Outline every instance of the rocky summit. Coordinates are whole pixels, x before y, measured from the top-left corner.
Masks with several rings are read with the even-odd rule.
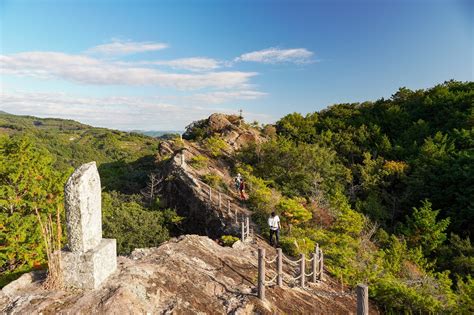
[[[277,287],[273,286],[267,287],[267,299],[263,302],[256,297],[257,264],[257,246],[265,246],[261,239],[252,244],[237,242],[231,247],[223,247],[206,236],[188,235],[167,242],[157,248],[137,249],[128,257],[118,257],[117,270],[96,290],[58,290],[46,291],[41,285],[43,275],[39,273],[28,273],[5,287],[0,294],[1,312],[8,314],[143,314],[147,313],[156,314],[272,314],[276,313],[299,314],[350,314],[356,310],[356,298],[352,295],[341,295],[338,286],[330,280],[315,285],[311,284],[305,289],[288,286]],[[267,248],[268,253],[273,253],[271,248]]]

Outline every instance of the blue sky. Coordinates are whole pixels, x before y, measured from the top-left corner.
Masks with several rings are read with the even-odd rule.
[[[364,101],[390,97],[402,85],[412,89],[427,88],[450,79],[473,81],[473,49],[474,7],[471,1],[424,0],[404,1],[375,0],[371,1],[342,0],[328,1],[119,1],[20,1],[0,0],[0,109],[11,113],[75,119],[92,125],[121,129],[165,130],[180,129],[194,120],[204,118],[213,112],[236,113],[242,107],[246,119],[269,123],[293,111],[304,113],[317,111],[336,103]]]

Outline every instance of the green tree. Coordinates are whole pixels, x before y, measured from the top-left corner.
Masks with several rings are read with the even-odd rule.
[[[42,237],[39,228],[38,219],[35,213],[35,208],[43,216],[47,216],[62,208],[63,200],[63,185],[66,179],[67,173],[58,172],[54,166],[54,160],[47,150],[38,148],[28,137],[13,136],[0,138],[0,262],[0,270],[3,275],[18,274],[45,263],[45,251]]]
[[[428,255],[446,240],[446,235],[445,231],[449,224],[449,219],[444,219],[437,222],[437,216],[440,210],[432,210],[432,205],[428,200],[424,200],[421,207],[419,208],[414,207],[411,215],[406,218],[406,222],[402,228],[402,232],[407,238],[409,244],[414,247],[420,246],[425,254]]]
[[[298,200],[290,198],[284,197],[280,199],[280,200],[276,206],[277,211],[282,214],[283,218],[283,222],[286,222],[290,227],[294,225],[299,225],[306,222],[312,218],[312,213],[309,211],[301,204],[302,200]]]
[[[128,254],[136,248],[154,247],[158,246],[163,242],[169,239],[169,227],[174,223],[179,221],[179,218],[174,211],[169,209],[157,210],[149,210],[142,206],[140,202],[141,197],[138,195],[124,195],[113,191],[109,193],[104,192],[102,195],[102,205],[103,229],[105,237],[114,238],[117,240],[118,254]]]

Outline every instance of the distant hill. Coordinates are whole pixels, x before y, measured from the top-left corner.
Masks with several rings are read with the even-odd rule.
[[[136,183],[145,183],[147,175],[154,162],[154,156],[160,141],[156,138],[141,134],[94,127],[71,120],[52,118],[40,118],[32,116],[19,116],[1,112],[0,117],[0,134],[25,136],[33,138],[38,146],[45,148],[56,157],[56,166],[60,169],[71,167],[77,167],[85,162],[96,161],[98,165],[102,180],[106,190],[118,190],[129,193],[138,192],[142,187]]]
[[[161,131],[151,130],[147,131],[141,130],[132,130],[129,132],[137,133],[149,136],[151,137],[160,138],[164,137],[167,138],[170,136],[173,136],[178,135],[183,133],[183,131],[177,131],[173,130],[167,131]]]

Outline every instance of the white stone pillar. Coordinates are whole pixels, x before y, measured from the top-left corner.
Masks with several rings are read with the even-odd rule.
[[[116,270],[117,265],[116,254],[116,239],[102,239],[101,202],[101,186],[99,176],[95,161],[81,166],[70,176],[65,186],[65,197],[66,223],[68,235],[68,249],[62,252],[62,270],[63,282],[66,286],[81,289],[96,289],[112,273]]]

